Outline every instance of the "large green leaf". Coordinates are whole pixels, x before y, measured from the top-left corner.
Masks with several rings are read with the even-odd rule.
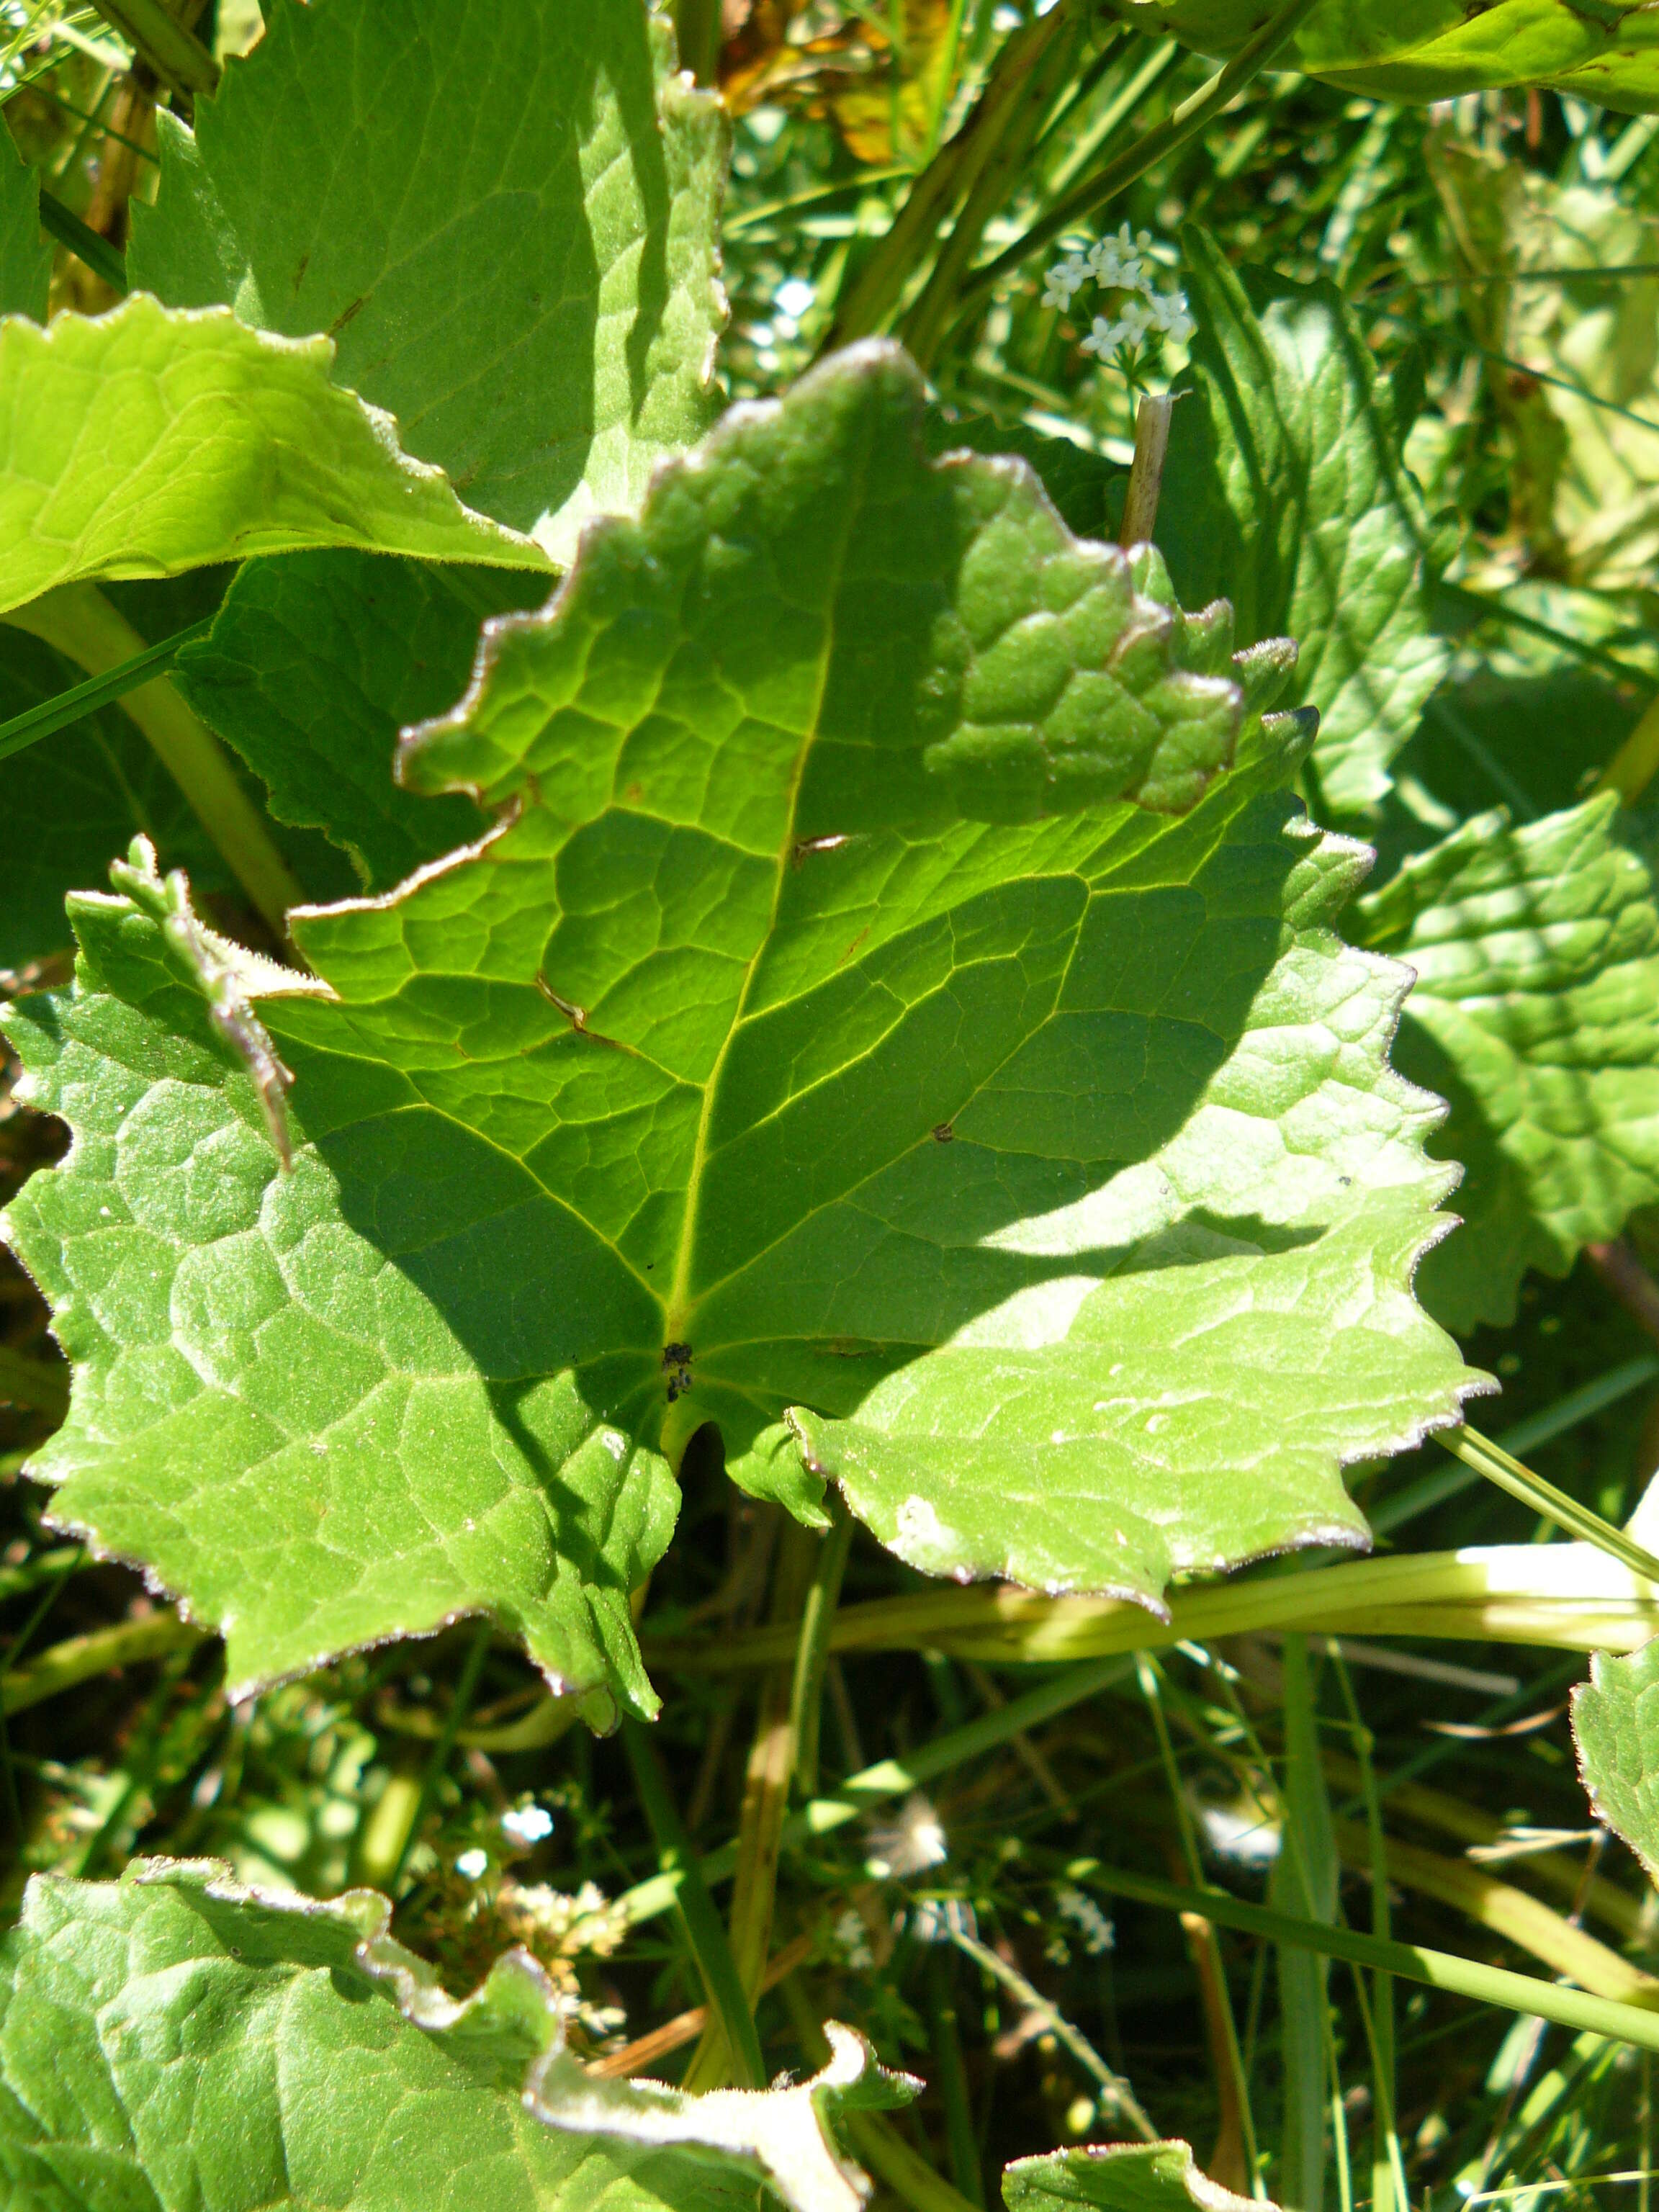
[[[1561,1275],[1586,1242],[1616,1236],[1633,1207],[1659,1200],[1659,918],[1648,867],[1613,836],[1619,801],[1611,793],[1516,829],[1501,812],[1478,817],[1406,865],[1389,884],[1364,902],[1369,941],[1396,952],[1418,971],[1395,1052],[1401,1068],[1450,1100],[1451,1115],[1434,1146],[1468,1170],[1457,1202],[1467,1225],[1425,1261],[1419,1285],[1431,1310],[1455,1329],[1512,1320],[1521,1278],[1528,1266]]]
[[[585,0],[577,7],[495,0],[278,0],[252,55],[228,67],[219,95],[198,106],[196,135],[162,118],[162,179],[155,209],[135,210],[132,276],[173,306],[230,304],[245,321],[294,335],[325,331],[337,339],[338,378],[396,415],[407,450],[443,467],[466,501],[568,556],[587,514],[635,506],[656,461],[696,441],[713,417],[713,351],[724,307],[715,273],[726,136],[720,106],[673,71],[669,27],[639,0]],[[303,189],[272,188],[275,176],[304,178]]]
[[[21,316],[0,322],[0,611],[73,580],[159,576],[252,553],[338,544],[440,559],[534,568],[546,565],[538,547],[462,507],[439,472],[399,452],[392,421],[329,380],[334,348],[326,338],[296,341],[251,331],[224,309],[170,313],[140,295],[97,319],[60,313],[45,331]]]
[[[38,177],[21,159],[6,127],[0,123],[0,315],[21,314],[45,322],[53,253],[41,233]]]
[[[237,574],[209,636],[180,655],[173,679],[194,708],[265,782],[278,820],[320,830],[351,857],[363,886],[379,891],[483,831],[487,819],[465,795],[431,799],[404,792],[392,781],[398,729],[451,705],[469,678],[483,618],[535,603],[542,580],[520,572],[446,567],[337,550],[250,562]]]
[[[1192,226],[1182,234],[1188,296],[1200,328],[1192,353],[1199,397],[1176,408],[1157,536],[1179,591],[1188,605],[1229,595],[1243,641],[1289,632],[1300,646],[1297,694],[1318,706],[1322,721],[1315,759],[1325,799],[1343,812],[1369,810],[1388,792],[1389,762],[1414,731],[1424,703],[1449,667],[1449,647],[1433,632],[1431,534],[1419,492],[1402,465],[1392,398],[1339,290],[1326,283],[1304,288],[1253,272],[1242,281],[1208,234]]]
[[[1174,2140],[1142,2144],[1088,2145],[1018,2160],[1005,2168],[1002,2188],[1009,2212],[1240,2212],[1254,2203],[1211,2179],[1199,2166],[1188,2142]],[[1265,2199],[1266,2212],[1278,2212]]]
[[[1592,1658],[1589,1681],[1572,1692],[1572,1725],[1583,1779],[1597,1816],[1622,1836],[1659,1882],[1659,1639],[1626,1656],[1597,1652]]]
[[[1453,1417],[1467,1372],[1408,1289],[1450,1175],[1421,1149],[1438,1109],[1386,1066],[1405,970],[1342,945],[1329,926],[1364,868],[1364,849],[1315,832],[1286,789],[1305,740],[1297,720],[1262,725],[1246,698],[1279,678],[1282,651],[1230,661],[1224,608],[1180,616],[1156,557],[1073,541],[1021,463],[922,458],[915,370],[876,346],[831,362],[780,406],[738,410],[694,460],[662,476],[640,521],[598,525],[549,610],[496,623],[464,706],[405,742],[407,788],[474,792],[502,816],[489,836],[388,896],[295,915],[295,939],[336,996],[261,1000],[294,1086],[295,1172],[281,1176],[255,1096],[153,924],[118,899],[77,902],[85,963],[74,994],[12,1013],[31,1099],[70,1118],[76,1147],[14,1205],[10,1229],[81,1370],[72,1416],[35,1471],[62,1484],[56,1516],[149,1568],[228,1634],[237,1681],[295,1670],[339,1648],[487,1608],[571,1686],[650,1705],[628,1622],[627,1591],[668,1539],[678,1455],[701,1422],[720,1423],[737,1478],[815,1518],[827,1473],[884,1540],[924,1568],[1159,1597],[1171,1571],[1364,1534],[1339,1469]]]
[[[832,2027],[832,2063],[813,2081],[773,2092],[684,2096],[654,2083],[618,2083],[589,2076],[559,2041],[558,2000],[527,1953],[507,1953],[471,1999],[447,1998],[427,1966],[388,1938],[386,1900],[361,1890],[327,1903],[235,1888],[214,1862],[135,1861],[118,1884],[37,1876],[28,1886],[21,1923],[0,1945],[0,2197],[25,2212],[187,2212],[257,2206],[269,2212],[540,2212],[602,2201],[615,2212],[741,2212],[767,2187],[790,2212],[858,2212],[869,2185],[837,2150],[830,2125],[840,2111],[902,2101],[915,2084],[880,2072],[860,2037]]]
[[[1659,110],[1659,31],[1642,0],[1597,0],[1594,6],[1572,4],[1572,0],[1498,0],[1473,9],[1462,0],[1331,0],[1304,21],[1285,61],[1350,91],[1425,103],[1475,91],[1537,83],[1610,107],[1644,112]],[[1114,0],[1120,14],[1133,23],[1169,31],[1207,55],[1231,55],[1276,12],[1275,0]]]

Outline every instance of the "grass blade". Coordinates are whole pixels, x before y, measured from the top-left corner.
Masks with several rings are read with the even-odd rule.
[[[642,1723],[629,1718],[623,1723],[623,1740],[642,1808],[658,1845],[662,1872],[657,1880],[668,1887],[658,1911],[677,1905],[714,2017],[719,2021],[733,2066],[744,2087],[763,2088],[766,2074],[752,2010],[742,1986],[732,1948],[706,1883],[706,1867],[699,1864]],[[630,1921],[645,1917],[631,1902],[641,1892],[636,1889],[626,1897]]]
[[[1376,1937],[1351,1929],[1301,1919],[1211,1889],[1197,1890],[1083,1859],[1068,1867],[1068,1875],[1118,1896],[1176,1911],[1196,1911],[1223,1926],[1376,1969],[1447,1992],[1647,2050],[1659,2051],[1659,2009],[1611,2000],[1433,1949]]]
[[[137,653],[101,675],[96,675],[0,725],[0,762],[106,705],[113,703],[152,678],[167,672],[180,648],[206,635],[213,623],[210,617]]]

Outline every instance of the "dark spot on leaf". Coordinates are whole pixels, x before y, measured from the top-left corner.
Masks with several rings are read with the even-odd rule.
[[[662,1355],[662,1364],[667,1378],[667,1397],[671,1405],[692,1389],[691,1361],[693,1355],[692,1347],[688,1342],[674,1341],[665,1346]]]
[[[360,296],[349,304],[335,319],[330,326],[330,335],[337,335],[361,311],[366,304],[366,296]]]
[[[946,1144],[953,1141],[955,1133],[952,1125],[947,1121],[934,1126],[931,1133],[935,1141],[941,1144]]]
[[[297,294],[306,273],[311,256],[308,249],[301,258],[297,264],[293,280],[293,289]]]

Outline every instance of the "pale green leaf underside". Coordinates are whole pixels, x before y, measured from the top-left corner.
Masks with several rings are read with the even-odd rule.
[[[22,2212],[198,2212],[204,2204],[289,2212],[752,2212],[763,2179],[790,2212],[856,2212],[868,2185],[836,2151],[828,2122],[842,2106],[896,2102],[910,2084],[880,2074],[860,2038],[836,2029],[836,2060],[822,2076],[790,2090],[686,2098],[658,2087],[592,2081],[558,2045],[551,1991],[526,1953],[508,1953],[471,2000],[448,2000],[426,1966],[386,1936],[386,1901],[361,1890],[327,1903],[235,1889],[214,1863],[138,1860],[118,1884],[38,1876],[28,1885],[21,1923],[0,1944],[0,2203]]]
[[[1589,1681],[1573,1691],[1571,1718],[1582,1777],[1596,1815],[1625,1838],[1656,1881],[1659,1882],[1659,1639],[1626,1656],[1599,1653],[1592,1656]]]
[[[1324,799],[1341,813],[1368,811],[1388,793],[1389,763],[1416,729],[1424,704],[1449,667],[1449,647],[1431,630],[1428,521],[1419,491],[1402,465],[1389,391],[1341,295],[1332,284],[1303,287],[1253,276],[1249,293],[1208,234],[1190,225],[1182,235],[1185,278],[1199,330],[1192,354],[1200,396],[1176,413],[1158,536],[1179,589],[1190,603],[1224,592],[1234,602],[1241,639],[1294,635],[1300,651],[1295,696],[1318,707],[1322,725],[1314,757]]]
[[[170,117],[161,122],[162,179],[155,208],[135,210],[133,279],[174,306],[231,305],[246,322],[295,336],[325,331],[337,340],[337,379],[395,415],[406,450],[442,467],[468,504],[540,539],[562,561],[589,514],[636,507],[655,462],[696,442],[713,419],[713,351],[725,309],[715,272],[726,132],[720,105],[672,70],[669,27],[635,0],[527,6],[517,0],[279,0],[252,56],[229,65],[218,96],[198,106],[195,137]],[[304,178],[304,189],[272,188],[288,176]]]
[[[1395,1051],[1401,1067],[1451,1101],[1451,1115],[1433,1146],[1466,1166],[1456,1204],[1467,1224],[1425,1261],[1419,1286],[1432,1311],[1456,1329],[1512,1320],[1521,1279],[1528,1267],[1564,1275],[1585,1243],[1617,1235],[1633,1208],[1659,1200],[1659,917],[1648,868],[1613,836],[1619,801],[1612,793],[1515,829],[1500,812],[1475,817],[1431,850],[1411,859],[1390,884],[1365,902],[1368,941],[1385,945],[1418,971]]]
[[[676,1498],[668,1467],[704,1419],[720,1423],[737,1478],[811,1507],[813,1468],[836,1476],[881,1537],[925,1568],[1159,1597],[1170,1573],[1304,1542],[1364,1540],[1338,1470],[1453,1416],[1466,1370],[1408,1288],[1450,1174],[1423,1155],[1438,1109],[1386,1067],[1405,971],[1342,945],[1328,927],[1364,866],[1360,849],[1311,831],[1285,790],[1295,747],[1251,714],[1230,669],[1224,611],[1180,617],[1152,563],[1071,539],[1021,464],[919,457],[915,372],[876,347],[833,362],[779,408],[739,410],[701,453],[663,476],[641,521],[599,525],[550,610],[495,624],[469,701],[407,744],[402,780],[414,789],[471,787],[507,812],[491,836],[386,897],[297,914],[296,938],[338,1000],[265,999],[260,1009],[295,1076],[295,1173],[279,1177],[247,1080],[217,1054],[146,924],[108,899],[78,902],[87,965],[76,994],[9,1017],[33,1098],[71,1120],[76,1147],[14,1205],[11,1230],[81,1370],[72,1419],[34,1470],[62,1484],[56,1515],[151,1568],[229,1636],[234,1680],[292,1671],[336,1649],[488,1608],[572,1686],[648,1702],[627,1624],[626,1591],[666,1542]]]
[[[1418,102],[1435,101],[1474,91],[1540,84],[1613,108],[1642,112],[1659,110],[1659,31],[1642,0],[1606,0],[1592,9],[1565,0],[1504,0],[1473,10],[1461,0],[1328,0],[1305,23],[1291,44],[1293,65],[1354,92]],[[1133,23],[1154,22],[1209,54],[1231,54],[1275,12],[1273,0],[1115,0],[1120,13]]]
[[[1174,2140],[1143,2144],[1088,2145],[1019,2160],[1005,2167],[1002,2187],[1008,2212],[1241,2212],[1255,2200],[1239,2197],[1204,2174],[1187,2142]],[[1261,2199],[1266,2212],[1278,2212],[1269,2202]]]
[[[161,576],[248,555],[320,545],[356,546],[434,558],[537,568],[547,565],[538,547],[462,507],[440,472],[401,453],[391,420],[330,381],[333,347],[322,337],[300,342],[253,332],[223,309],[172,313],[139,295],[98,319],[61,313],[45,331],[22,317],[0,321],[0,610],[75,580]]]
[[[0,123],[0,315],[21,314],[45,322],[53,255],[40,228],[38,176],[21,160],[4,125]]]

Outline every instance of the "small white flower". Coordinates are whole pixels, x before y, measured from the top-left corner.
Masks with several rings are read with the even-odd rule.
[[[833,1932],[834,1941],[847,1965],[856,1972],[873,1970],[875,1959],[865,1924],[856,1910],[849,1906],[842,1912],[835,1923]]]
[[[1186,295],[1178,289],[1164,293],[1155,293],[1151,295],[1149,304],[1153,325],[1165,336],[1182,344],[1195,332],[1196,324],[1190,313]]]
[[[515,1841],[527,1846],[539,1843],[552,1832],[554,1825],[553,1816],[540,1806],[531,1804],[509,1810],[501,1816],[501,1825],[507,1835]]]
[[[459,1855],[454,1863],[455,1871],[465,1879],[474,1881],[479,1880],[489,1869],[489,1854],[481,1847],[473,1847]]]
[[[1087,279],[1088,269],[1083,258],[1073,252],[1047,270],[1047,288],[1042,296],[1042,305],[1065,310],[1069,308],[1073,296]]]
[[[1137,295],[1126,301],[1120,318],[1118,327],[1125,343],[1138,346],[1145,338],[1154,320],[1152,310],[1144,300]]]
[[[1115,1948],[1115,1931],[1112,1923],[1095,1900],[1079,1889],[1069,1887],[1056,1892],[1055,1903],[1060,1914],[1080,1930],[1085,1950],[1091,1955],[1100,1955]]]
[[[1096,316],[1093,319],[1090,334],[1081,341],[1081,349],[1103,361],[1116,349],[1125,336],[1125,329],[1123,324],[1109,321],[1104,316]]]

